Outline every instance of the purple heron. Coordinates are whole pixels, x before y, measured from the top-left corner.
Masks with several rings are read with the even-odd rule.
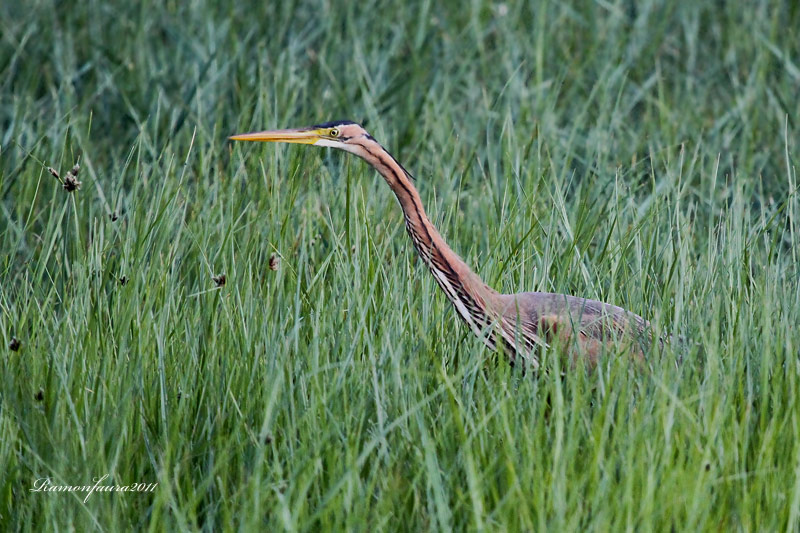
[[[518,360],[534,368],[539,366],[538,351],[554,342],[567,346],[573,354],[573,363],[581,359],[593,367],[599,355],[616,343],[640,359],[643,355],[641,342],[648,338],[649,324],[641,317],[616,306],[597,301],[564,294],[533,292],[502,294],[489,287],[448,245],[428,218],[409,172],[360,125],[351,121],[335,121],[304,128],[266,131],[234,135],[229,140],[293,143],[306,144],[340,149],[358,155],[380,173],[396,196],[404,215],[406,228],[420,257],[461,318],[492,351],[500,347],[508,353],[512,365]]]

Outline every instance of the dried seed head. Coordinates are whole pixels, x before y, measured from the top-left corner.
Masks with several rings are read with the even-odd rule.
[[[20,349],[21,345],[22,344],[20,340],[13,336],[8,346],[10,350],[14,351],[18,351]]]
[[[274,254],[272,254],[269,259],[269,269],[273,271],[277,271],[279,269],[280,265],[280,257]]]
[[[220,274],[220,275],[212,277],[212,279],[215,283],[217,287],[223,287],[226,283],[226,278],[225,274]]]
[[[65,176],[62,180],[58,171],[51,167],[47,167],[47,171],[62,183],[63,188],[68,192],[73,192],[79,189],[82,183],[77,179],[80,169],[80,165],[76,163],[72,168]]]
[[[73,192],[81,188],[81,182],[75,178],[77,177],[70,172],[68,172],[63,181],[63,188],[68,192]]]

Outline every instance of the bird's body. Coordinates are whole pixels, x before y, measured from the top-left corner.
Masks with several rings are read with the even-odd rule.
[[[489,287],[447,244],[427,216],[411,176],[394,157],[358,124],[348,121],[337,121],[302,129],[266,131],[232,136],[232,140],[298,143],[339,148],[359,156],[373,166],[383,177],[396,196],[403,212],[407,230],[419,255],[464,322],[492,349],[501,347],[508,352],[512,363],[519,360],[534,367],[539,365],[538,352],[540,347],[555,343],[567,346],[590,365],[594,364],[601,353],[614,345],[621,345],[640,357],[642,352],[639,342],[647,336],[648,324],[644,319],[619,307],[601,302],[563,294],[531,292],[501,294]]]

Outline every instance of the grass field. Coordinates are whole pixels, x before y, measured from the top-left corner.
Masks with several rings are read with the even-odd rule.
[[[800,83],[800,5],[796,2],[634,1],[514,2],[270,2],[131,2],[30,0],[0,7],[0,530],[261,530],[265,531],[518,530],[796,530],[800,525],[800,203],[797,172]],[[521,374],[469,333],[414,253],[395,200],[381,178],[360,160],[326,149],[226,142],[234,132],[312,124],[337,118],[359,119],[414,175],[428,212],[453,247],[498,291],[563,291],[618,304],[651,320],[656,331],[685,336],[685,344],[649,354],[646,370],[610,354],[592,374],[580,369],[558,378],[562,360],[553,350],[544,356],[546,372]],[[82,487],[107,474],[104,484],[158,483],[152,492],[36,492],[37,480]],[[81,189],[68,193],[45,167],[65,173],[79,161]]]

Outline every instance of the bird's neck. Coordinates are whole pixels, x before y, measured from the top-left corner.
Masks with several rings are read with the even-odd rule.
[[[358,154],[373,166],[384,178],[397,197],[403,212],[407,230],[422,261],[426,264],[440,287],[445,293],[463,320],[477,333],[482,331],[492,322],[491,311],[496,301],[498,294],[485,283],[447,244],[426,214],[419,194],[413,183],[410,175],[389,152],[382,148],[372,147],[365,153]]]

